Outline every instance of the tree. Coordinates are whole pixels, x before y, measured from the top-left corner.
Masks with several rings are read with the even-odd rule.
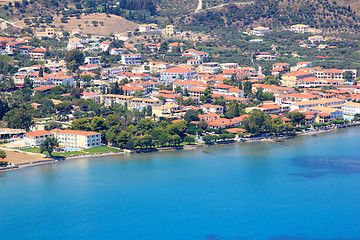
[[[291,122],[292,122],[294,126],[296,126],[304,122],[305,120],[305,114],[300,112],[290,112],[289,111],[288,116],[291,120]]]
[[[260,87],[255,94],[255,96],[258,100],[263,101],[271,100],[273,101],[275,100],[275,96],[269,93],[264,93],[261,87]]]
[[[8,127],[10,128],[14,128],[23,129],[29,130],[32,125],[33,125],[32,118],[32,112],[29,110],[22,108],[17,108],[19,109],[14,109],[6,113],[5,117],[5,121],[9,122],[8,123]]]
[[[52,122],[48,123],[48,124],[44,126],[44,129],[47,131],[49,131],[53,129],[58,129],[62,128],[62,124],[60,123],[55,122]]]
[[[74,120],[72,123],[71,128],[74,130],[83,130],[85,131],[90,130],[90,124],[89,126],[90,120],[89,118],[79,118],[81,119]]]
[[[249,133],[256,134],[256,135],[267,130],[268,128],[266,124],[271,117],[260,110],[256,109],[255,109],[250,112],[249,117],[246,117],[244,120],[243,126]]]
[[[55,137],[47,137],[40,146],[40,152],[42,153],[46,151],[49,153],[50,157],[52,157],[52,152],[54,151],[55,147],[57,147],[60,145]]]
[[[55,107],[58,112],[59,110],[59,113],[68,113],[71,109],[71,104],[67,102],[64,102],[57,104]]]
[[[4,100],[0,99],[0,121],[3,117],[10,109],[6,100]]]
[[[208,85],[204,92],[204,94],[200,96],[200,100],[204,102],[205,103],[211,103],[212,98],[211,94],[212,95],[211,89],[210,85]]]
[[[345,79],[347,81],[352,81],[353,79],[353,72],[351,71],[345,71],[343,74],[343,79]]]
[[[240,112],[241,110],[238,102],[234,101],[229,105],[229,106],[226,112],[226,117],[229,118],[239,117],[240,116]]]
[[[198,111],[191,109],[187,111],[184,116],[184,120],[189,123],[193,121],[199,121],[199,115]]]
[[[73,49],[65,54],[65,60],[67,63],[67,68],[73,72],[75,72],[79,67],[81,65],[84,63],[84,55],[81,51],[77,49]]]
[[[182,140],[185,136],[186,126],[185,121],[180,121],[182,122],[177,122],[170,124],[167,128],[169,134],[171,135],[175,135],[175,134],[181,137]]]
[[[4,150],[0,150],[0,158],[5,159],[7,156],[6,152]]]
[[[243,88],[245,96],[248,96],[251,92],[252,87],[252,83],[249,81],[245,81],[243,84]]]
[[[189,144],[195,142],[195,138],[194,137],[189,135],[190,136],[186,136],[184,139],[184,142],[187,142]]]
[[[159,52],[164,53],[168,51],[168,46],[167,42],[162,42],[159,49]]]
[[[44,75],[43,69],[42,66],[39,70],[39,77],[43,77]]]
[[[105,122],[103,118],[104,117],[96,117],[98,116],[94,117],[91,121],[90,125],[90,129],[93,131],[97,131],[97,132],[105,129]]]
[[[146,115],[148,116],[152,116],[152,106],[148,105],[146,109]]]
[[[115,82],[110,84],[110,94],[120,94],[120,91],[119,84],[116,80]],[[122,88],[121,89],[122,91]]]

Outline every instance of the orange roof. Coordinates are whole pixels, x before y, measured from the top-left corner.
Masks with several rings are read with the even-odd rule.
[[[296,72],[292,72],[284,74],[282,75],[284,76],[298,76],[309,75],[309,73],[308,72],[300,71],[294,71]]]
[[[101,134],[101,133],[89,131],[73,130],[66,130],[54,129],[50,131],[52,132],[56,132],[65,134],[82,135],[86,136],[95,135]]]
[[[45,85],[47,86],[42,86],[32,89],[35,91],[45,91],[53,88],[57,86],[55,85]]]
[[[195,71],[184,68],[178,67],[174,67],[163,71],[163,72],[168,73],[190,73]]]
[[[246,130],[242,128],[230,128],[225,130],[230,133],[236,134],[240,132],[246,132]]]
[[[44,130],[40,130],[31,132],[25,134],[25,136],[42,136],[48,134],[52,134],[51,132]]]

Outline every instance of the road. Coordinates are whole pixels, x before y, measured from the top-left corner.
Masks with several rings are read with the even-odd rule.
[[[195,11],[195,13],[201,10],[202,8],[202,0],[199,0],[198,6],[197,7]]]

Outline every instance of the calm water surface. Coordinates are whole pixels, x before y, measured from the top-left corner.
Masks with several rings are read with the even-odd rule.
[[[190,152],[185,151],[99,158],[87,158],[23,169],[16,171],[0,173],[0,239],[76,239],[196,239],[215,240],[219,239],[318,240],[341,239],[360,239],[360,127],[315,136],[299,137],[280,144],[271,143],[237,144],[229,146],[198,149]]]

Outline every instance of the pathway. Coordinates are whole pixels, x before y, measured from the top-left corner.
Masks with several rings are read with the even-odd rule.
[[[199,0],[198,6],[197,7],[195,11],[195,13],[201,10],[202,8],[202,0]]]

